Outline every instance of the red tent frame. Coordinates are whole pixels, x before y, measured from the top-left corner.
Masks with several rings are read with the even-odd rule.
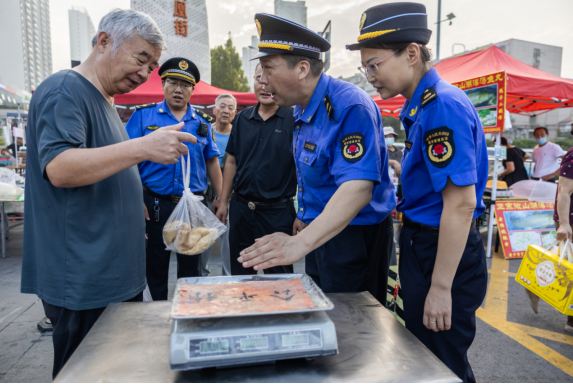
[[[573,107],[573,80],[562,78],[545,72],[523,63],[512,57],[496,46],[491,46],[480,51],[443,60],[434,66],[443,79],[451,83],[481,76],[491,73],[505,70],[507,74],[507,93],[506,108],[512,113],[530,116],[538,115],[557,108]],[[404,96],[398,96],[384,101],[378,95],[373,98],[384,116],[391,116],[397,118],[405,101]]]

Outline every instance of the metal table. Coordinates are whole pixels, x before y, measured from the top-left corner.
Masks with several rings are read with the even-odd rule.
[[[105,311],[56,378],[54,382],[460,382],[459,378],[453,373],[367,292],[328,294],[336,308],[327,313],[336,325],[340,354],[334,356],[320,357],[312,361],[304,359],[284,360],[274,364],[222,369],[205,369],[197,371],[175,372],[169,369],[170,302],[128,303],[111,304]]]
[[[16,203],[21,203],[24,201],[12,200],[0,200],[0,213],[1,215],[0,222],[2,241],[2,258],[5,259],[6,257],[6,240],[10,240],[9,230],[19,226],[23,225],[23,221],[12,225],[8,225],[8,220],[6,216],[5,209],[5,203],[9,202]]]

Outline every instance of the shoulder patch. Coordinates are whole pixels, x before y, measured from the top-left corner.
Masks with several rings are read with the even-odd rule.
[[[424,135],[424,143],[426,146],[427,154],[431,164],[439,168],[442,168],[448,165],[454,157],[455,153],[454,131],[445,126],[429,130]]]
[[[334,120],[334,113],[335,111],[332,103],[328,94],[327,94],[324,99],[325,104],[329,118],[330,121]]]
[[[152,103],[148,104],[145,104],[136,106],[135,108],[136,110],[152,107],[156,106],[156,103]]]
[[[421,99],[421,107],[425,106],[434,100],[437,99],[438,95],[435,89],[436,88],[432,86],[424,91],[422,94]]]
[[[343,158],[350,163],[354,163],[360,160],[364,156],[365,152],[365,146],[364,135],[358,132],[348,134],[342,137],[341,142],[340,140]]]
[[[201,114],[201,115],[206,121],[210,123],[211,121],[212,123],[213,118],[210,116],[204,113]]]
[[[213,143],[216,143],[215,134],[214,130],[215,129],[211,128],[212,138]]]

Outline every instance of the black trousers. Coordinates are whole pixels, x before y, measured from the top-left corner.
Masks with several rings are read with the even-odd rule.
[[[306,271],[325,293],[350,292],[357,292],[368,291],[382,304],[386,304],[386,298],[389,263],[393,242],[393,222],[390,214],[388,217],[378,224],[370,225],[349,225],[340,233],[308,255],[305,260]]]
[[[435,332],[426,328],[423,324],[423,318],[425,301],[430,288],[438,246],[438,235],[415,231],[404,226],[401,231],[400,244],[399,275],[401,283],[405,326],[447,366],[465,382],[475,382],[475,378],[467,357],[467,352],[475,337],[476,329],[475,313],[485,298],[487,286],[487,268],[483,242],[479,232],[475,227],[471,230],[451,288],[452,302],[452,309],[451,330]]]
[[[77,311],[49,304],[42,300],[46,317],[51,320],[53,327],[54,363],[52,377],[54,379],[74,352],[98,319],[106,307],[93,309]],[[143,301],[143,292],[126,301],[131,302]]]
[[[252,275],[258,273],[252,268],[244,268],[237,260],[241,251],[249,247],[255,243],[255,239],[278,232],[292,235],[293,224],[296,218],[296,214],[293,200],[286,203],[286,208],[275,210],[251,210],[245,205],[239,202],[233,197],[230,202],[229,217],[229,228],[230,265],[232,275]],[[293,265],[272,267],[264,270],[264,273],[274,274],[289,273],[293,273]]]
[[[146,222],[146,231],[148,238],[146,252],[146,275],[147,281],[151,295],[154,301],[167,300],[168,291],[169,264],[171,251],[165,249],[166,247],[163,241],[163,229],[169,217],[175,208],[177,204],[167,200],[157,199],[159,210],[159,222],[155,218],[155,204],[156,198],[144,192],[144,202],[147,208],[149,214],[150,220]],[[177,278],[192,277],[197,277],[201,276],[201,255],[187,255],[177,254]],[[207,206],[205,199],[201,201]]]

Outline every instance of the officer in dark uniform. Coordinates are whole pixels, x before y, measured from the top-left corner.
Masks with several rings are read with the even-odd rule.
[[[241,253],[239,260],[245,268],[255,266],[256,270],[291,264],[305,257],[306,271],[325,292],[356,292],[368,290],[381,302],[385,302],[389,257],[392,245],[393,225],[390,214],[395,206],[394,188],[389,178],[387,149],[384,140],[382,121],[380,112],[370,96],[354,85],[329,76],[322,72],[323,66],[320,55],[331,48],[329,42],[307,28],[273,15],[255,14],[255,22],[260,35],[259,54],[254,58],[259,58],[263,69],[260,81],[279,106],[288,107],[294,105],[295,127],[292,149],[296,166],[299,205],[297,218],[301,231],[294,237],[279,232],[264,237]]]
[[[193,62],[184,58],[173,58],[166,61],[159,69],[165,97],[164,102],[138,106],[125,127],[131,139],[151,134],[158,127],[184,122],[183,132],[189,132],[197,137],[197,145],[188,143],[191,166],[190,189],[196,195],[204,196],[207,185],[207,174],[211,180],[216,194],[220,195],[222,184],[222,176],[218,161],[219,154],[210,122],[212,118],[205,114],[194,110],[189,103],[195,85],[200,79],[199,70]],[[146,226],[148,241],[146,252],[146,277],[153,300],[166,300],[170,254],[163,241],[162,230],[167,220],[176,206],[184,190],[181,162],[166,165],[145,161],[138,165],[144,189],[144,201],[149,217]],[[200,265],[201,255],[177,255],[177,278],[201,276]]]
[[[349,50],[360,50],[362,63],[361,71],[384,100],[402,94],[407,100],[400,114],[407,136],[401,174],[403,197],[397,207],[405,216],[400,241],[399,275],[401,280],[405,326],[465,382],[474,382],[475,378],[467,359],[467,351],[474,339],[476,330],[475,312],[484,300],[487,286],[487,271],[483,243],[475,221],[485,210],[482,198],[488,176],[488,161],[483,129],[476,110],[464,92],[441,79],[435,69],[431,69],[430,54],[425,46],[430,39],[425,6],[417,3],[388,3],[370,8],[361,16],[358,43],[348,46]]]

